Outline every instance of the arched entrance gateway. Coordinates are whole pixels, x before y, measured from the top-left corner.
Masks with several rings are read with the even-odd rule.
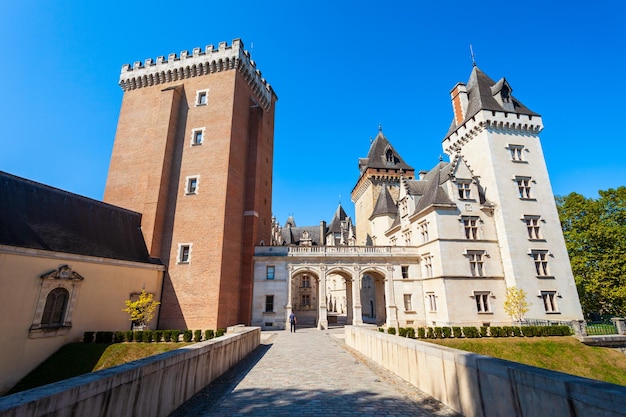
[[[255,252],[254,300],[252,325],[258,325],[265,329],[284,329],[289,327],[288,318],[292,311],[296,314],[300,326],[324,329],[345,324],[358,325],[369,323],[379,325],[398,326],[397,305],[393,280],[403,280],[401,269],[409,263],[418,265],[418,255],[408,248],[382,247],[279,247],[258,246]],[[268,305],[268,298],[273,302]]]

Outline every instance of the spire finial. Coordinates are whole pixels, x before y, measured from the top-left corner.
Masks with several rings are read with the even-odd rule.
[[[469,46],[470,48],[470,56],[472,60],[472,66],[475,67],[476,67],[475,54],[474,54],[472,45],[471,42]]]
[[[378,129],[379,133],[382,133],[382,125],[380,122],[378,125]]]
[[[339,205],[341,205],[341,194],[339,194]]]
[[[439,157],[439,162],[442,162],[443,160],[443,158],[441,154]]]

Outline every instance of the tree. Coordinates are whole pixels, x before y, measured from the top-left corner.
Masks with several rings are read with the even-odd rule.
[[[529,311],[529,304],[526,300],[526,292],[522,289],[513,286],[508,288],[506,298],[504,304],[504,309],[506,313],[510,316],[512,320],[518,321],[520,325],[524,318],[525,313]]]
[[[137,326],[147,326],[152,319],[160,302],[153,300],[153,293],[147,293],[143,290],[136,301],[129,300],[125,300],[126,308],[122,310],[126,312],[130,315],[129,321],[130,320]]]
[[[564,197],[557,197],[557,206],[567,248],[583,311],[586,316],[595,313],[606,315],[626,315],[626,187],[622,186],[616,189],[600,190],[598,199],[587,198],[576,193],[572,193]]]

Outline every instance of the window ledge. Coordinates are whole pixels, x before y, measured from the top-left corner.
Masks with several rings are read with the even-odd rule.
[[[265,311],[261,314],[266,315],[274,315],[277,313],[273,311]]]
[[[478,312],[479,315],[493,315],[493,312],[489,311],[487,312]]]
[[[524,160],[516,160],[512,159],[511,161],[515,163],[528,164],[528,161]]]
[[[554,312],[545,312],[545,314],[550,314],[555,315],[555,314],[557,315],[562,313],[560,311],[556,311]]]
[[[519,200],[526,201],[537,201],[537,199],[535,198],[529,198],[519,197]]]
[[[29,338],[33,339],[53,337],[62,336],[66,335],[70,332],[71,324],[69,325],[54,327],[49,327],[31,328],[29,331]]]
[[[547,275],[545,276],[536,276],[538,280],[539,279],[555,279],[555,276]]]
[[[409,314],[416,314],[416,311],[412,310],[405,310],[404,313]]]
[[[543,238],[529,238],[528,240],[532,242],[546,242],[547,240]]]
[[[176,263],[179,265],[186,265],[191,263],[188,261],[180,261]]]

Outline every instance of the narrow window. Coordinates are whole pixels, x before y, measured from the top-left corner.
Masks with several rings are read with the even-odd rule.
[[[484,264],[483,266],[484,258],[484,251],[467,251],[467,256],[469,260],[470,270],[472,276],[484,276]]]
[[[523,154],[524,146],[522,145],[509,145],[508,149],[511,155],[511,160],[514,161],[519,162],[524,160],[523,158]]]
[[[41,327],[61,327],[63,324],[67,305],[69,298],[69,292],[63,288],[56,288],[49,293],[47,297],[41,321]]]
[[[190,261],[190,251],[191,245],[185,244],[183,244],[179,246],[179,263],[184,264],[189,263]]]
[[[409,266],[407,265],[402,265],[401,268],[402,278],[404,279],[408,279],[409,277]]]
[[[273,280],[275,277],[275,266],[267,266],[266,269],[266,279],[269,280]]]
[[[207,104],[208,100],[208,90],[200,90],[196,92],[196,100],[195,105],[198,106],[203,106]]]
[[[424,261],[424,267],[425,277],[431,277],[433,276],[432,263],[432,256],[425,256],[423,257]]]
[[[478,313],[487,313],[491,311],[490,309],[489,300],[489,292],[474,292],[474,296]]]
[[[524,216],[524,221],[525,221],[529,238],[533,240],[537,239],[541,239],[540,230],[540,220],[539,216]]]
[[[463,216],[462,219],[464,230],[465,238],[469,240],[476,240],[478,236],[478,217],[474,216]]]
[[[428,222],[424,222],[419,225],[419,227],[421,238],[421,242],[424,243],[429,241],[429,235],[428,226]]]
[[[310,295],[308,294],[302,294],[301,297],[301,307],[305,309],[309,309],[311,305],[310,299]]]
[[[557,302],[557,295],[556,291],[541,291],[541,297],[544,304],[544,308],[546,313],[559,313]]]
[[[437,310],[436,297],[434,293],[428,293],[426,294],[428,301],[429,311],[432,312],[436,312]]]
[[[265,312],[270,313],[270,312],[274,312],[274,295],[266,295],[265,306]]]
[[[394,161],[394,157],[393,153],[389,148],[386,152],[386,161],[389,163],[393,163]]]
[[[548,251],[542,250],[533,250],[531,254],[533,258],[536,270],[537,276],[549,276],[548,265],[548,261],[547,259],[548,255]]]
[[[194,129],[192,132],[192,146],[200,145],[203,143],[204,137],[204,129]]]
[[[412,311],[412,307],[411,294],[404,294],[404,307],[405,311]]]
[[[471,197],[471,193],[470,182],[468,181],[458,181],[457,183],[459,198],[463,200],[472,198]]]
[[[519,198],[524,199],[530,199],[531,197],[531,178],[527,177],[516,177],[516,179],[515,179],[518,189]]]
[[[197,194],[198,188],[198,177],[187,177],[187,180],[185,192],[188,196],[189,195]]]
[[[305,288],[309,288],[311,287],[310,278],[308,275],[304,275],[302,278],[302,287]]]

